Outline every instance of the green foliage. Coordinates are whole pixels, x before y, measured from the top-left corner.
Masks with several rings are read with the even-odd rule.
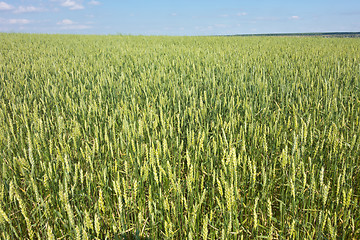
[[[0,34],[0,232],[3,239],[235,239],[269,238],[292,239],[360,239],[360,124],[360,40],[356,39],[275,37],[157,37]]]

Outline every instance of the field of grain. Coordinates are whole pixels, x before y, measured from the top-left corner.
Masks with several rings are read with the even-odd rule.
[[[124,235],[152,239],[360,239],[360,39],[273,37],[173,37],[0,34],[0,239],[122,239]]]

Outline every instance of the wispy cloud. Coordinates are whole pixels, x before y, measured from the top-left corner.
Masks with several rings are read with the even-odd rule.
[[[73,21],[69,19],[64,19],[58,22],[57,21],[57,25],[61,26],[60,28],[64,30],[77,30],[88,29],[92,27],[89,25],[81,24]]]
[[[65,0],[65,1],[63,0],[61,4],[61,6],[69,8],[71,10],[79,10],[84,9],[84,7],[79,1],[71,0]]]
[[[58,22],[57,24],[60,25],[71,25],[75,23],[71,20],[69,19],[63,19],[63,20]]]
[[[291,16],[290,19],[293,20],[299,20],[301,18],[298,16]]]
[[[226,13],[218,15],[219,17],[224,18],[235,17],[238,16],[236,17],[245,16],[249,13],[243,12],[240,12],[236,13]]]
[[[9,19],[9,24],[29,24],[31,21],[27,19]]]
[[[240,16],[245,16],[249,14],[246,12],[240,12],[235,15]]]
[[[11,10],[15,8],[12,6],[13,5],[7,4],[8,3],[2,1],[1,3],[0,1],[0,10]]]
[[[0,24],[16,24],[20,25],[29,24],[31,21],[27,19],[6,19],[0,18]]]
[[[195,30],[203,32],[207,32],[215,30],[221,30],[228,29],[230,26],[226,24],[218,23],[214,24],[205,26],[194,26]]]
[[[62,29],[67,30],[81,30],[93,28],[91,26],[87,25],[70,25],[62,27]]]
[[[87,3],[90,5],[94,5],[94,6],[102,4],[101,3],[101,2],[93,0],[91,0],[91,1]]]
[[[14,10],[14,13],[24,13],[37,12],[41,12],[45,11],[45,9],[32,6],[20,6]]]

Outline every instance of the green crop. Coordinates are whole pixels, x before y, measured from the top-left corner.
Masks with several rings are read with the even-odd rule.
[[[157,239],[360,239],[360,39],[330,39],[311,37],[173,37],[0,34],[0,234],[2,239],[121,239],[126,236]]]

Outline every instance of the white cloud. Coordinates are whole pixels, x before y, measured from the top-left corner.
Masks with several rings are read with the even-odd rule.
[[[92,27],[88,25],[72,25],[74,26],[69,26],[65,28],[62,29],[74,30],[78,30],[89,29]]]
[[[71,10],[79,10],[84,9],[84,6],[80,3],[78,1],[70,0],[64,0],[66,1],[62,1],[61,6],[66,7],[67,7]]]
[[[5,2],[0,2],[0,10],[12,10],[14,7],[13,6],[8,4]]]
[[[295,20],[297,20],[301,18],[298,16],[291,16],[290,19]]]
[[[6,19],[0,18],[0,24],[8,24],[6,25],[13,24],[18,24],[20,25],[29,24],[31,21],[27,19]]]
[[[9,19],[9,23],[12,24],[26,24],[30,23],[30,20],[26,19]]]
[[[78,30],[89,29],[92,27],[88,25],[65,25],[67,26],[62,26],[61,29],[66,30]]]
[[[238,14],[237,12],[237,16],[245,16],[249,13],[243,12],[239,12]]]
[[[77,30],[88,29],[92,27],[90,25],[80,24],[69,19],[63,19],[63,20],[58,22],[57,25],[60,25],[62,30]]]
[[[101,2],[93,0],[91,0],[91,1],[87,3],[90,5],[94,5],[94,6],[102,4],[101,3]]]
[[[64,19],[56,24],[61,25],[71,25],[75,23],[71,20],[69,19],[68,19]]]
[[[36,12],[40,12],[44,11],[44,9],[35,7],[33,6],[20,6],[13,12],[16,13],[23,13]]]

